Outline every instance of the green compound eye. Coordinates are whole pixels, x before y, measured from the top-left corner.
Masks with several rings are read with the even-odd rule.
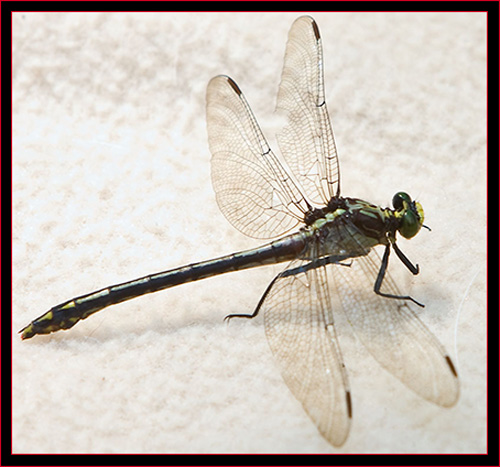
[[[412,201],[411,197],[406,192],[399,192],[394,195],[392,202],[395,210],[400,212],[396,215],[401,219],[401,224],[399,228],[399,231],[403,237],[409,239],[415,236],[419,231],[423,223],[424,217],[423,210],[420,203]]]
[[[415,236],[419,231],[421,227],[421,223],[418,215],[414,211],[407,209],[402,218],[402,223],[400,228],[400,232],[403,237],[409,239]]]
[[[412,201],[410,197],[407,193],[403,192],[399,192],[394,195],[392,202],[393,206],[396,210],[400,210],[404,208],[404,206],[403,202],[407,202],[409,205]]]

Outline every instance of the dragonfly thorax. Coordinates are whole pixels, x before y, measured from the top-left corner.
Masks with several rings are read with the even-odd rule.
[[[350,233],[349,238],[358,237],[364,237],[363,246],[369,248],[378,244],[386,245],[396,240],[396,232],[409,239],[416,235],[423,224],[424,214],[420,203],[413,201],[406,193],[400,192],[393,197],[394,209],[381,207],[360,199],[355,198],[333,197],[324,208],[314,208],[306,213],[304,220],[307,226],[305,230],[312,234],[324,244],[337,243],[335,250],[339,250],[343,238],[342,229]]]
[[[380,207],[359,199],[346,198],[348,209],[351,213],[352,221],[364,234],[373,238],[378,238],[380,244],[386,244],[388,239],[393,243],[397,231],[405,238],[409,239],[413,238],[420,230],[423,224],[424,218],[424,212],[420,203],[413,201],[407,193],[399,192],[394,195],[392,202],[394,209]]]

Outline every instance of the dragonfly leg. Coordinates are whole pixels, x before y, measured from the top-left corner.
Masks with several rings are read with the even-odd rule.
[[[352,263],[352,260],[348,262],[340,262],[348,258],[336,255],[322,258],[317,260],[314,260],[305,265],[283,271],[273,279],[262,296],[255,310],[252,314],[232,314],[228,315],[223,319],[228,321],[233,318],[244,318],[251,319],[257,316],[264,301],[274,284],[279,277],[286,277],[291,275],[295,275],[300,273],[304,273],[312,269],[329,264],[337,264],[344,267],[351,267]]]
[[[402,296],[384,293],[380,291],[385,274],[387,269],[389,258],[391,245],[387,243],[382,260],[381,266],[376,280],[374,286],[374,292],[379,295],[388,298],[393,298],[398,299],[409,300],[421,307],[425,306],[414,299],[410,296]],[[416,269],[411,263],[403,254],[399,249],[395,249],[395,251],[400,253],[404,257],[406,261],[402,260],[405,265],[413,272],[413,270],[409,268],[408,264],[418,272],[418,266]],[[399,258],[401,259],[400,255],[397,253]]]
[[[398,257],[403,263],[412,273],[412,274],[417,275],[419,272],[419,268],[418,264],[414,266],[411,262],[404,254],[399,248],[396,243],[393,243],[392,246]]]
[[[251,314],[232,314],[225,316],[224,321],[228,321],[234,318],[242,318],[251,319],[257,316],[264,301],[277,279],[283,275],[283,273],[280,273],[273,279],[266,289],[253,313]]]

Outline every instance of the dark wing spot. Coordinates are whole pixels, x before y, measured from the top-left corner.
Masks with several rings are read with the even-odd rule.
[[[319,28],[318,27],[315,21],[313,19],[312,24],[312,25],[316,39],[317,40],[321,39],[320,38]]]
[[[459,377],[458,376],[457,372],[452,362],[451,358],[447,355],[446,354],[445,359],[447,363],[450,368],[450,369],[455,377]]]
[[[241,95],[242,93],[237,84],[229,77],[227,77],[227,80],[229,84],[238,95]]]
[[[346,397],[347,409],[348,417],[351,418],[352,418],[352,407],[351,396],[350,391],[346,391]]]

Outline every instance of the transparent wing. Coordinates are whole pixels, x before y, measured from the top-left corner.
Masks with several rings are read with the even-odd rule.
[[[309,199],[318,204],[326,204],[332,196],[340,194],[339,169],[336,146],[326,105],[323,75],[323,61],[322,44],[317,23],[310,17],[304,16],[297,19],[292,25],[287,42],[284,64],[277,102],[277,110],[284,112],[287,118],[287,124],[277,136],[280,149],[287,163],[299,181]]]
[[[209,82],[207,90],[207,123],[209,147],[212,154],[212,181],[218,204],[222,212],[232,225],[245,234],[257,238],[271,238],[284,234],[293,228],[301,221],[309,207],[302,194],[271,150],[244,96],[234,81],[226,76],[217,76]]]
[[[459,393],[459,384],[457,375],[451,360],[443,346],[422,322],[411,308],[407,301],[382,297],[374,293],[373,288],[381,262],[378,252],[372,250],[369,255],[354,259],[349,268],[335,266],[335,284],[348,319],[359,338],[375,359],[387,370],[399,379],[407,386],[422,397],[441,406],[451,406],[457,401]],[[387,272],[383,284],[383,292],[395,295],[402,295]]]
[[[294,395],[301,403],[321,434],[332,444],[336,446],[342,445],[348,434],[351,421],[351,400],[347,377],[336,335],[326,277],[326,268],[322,266],[314,269],[307,269],[308,261],[294,260],[286,271],[277,277],[266,293],[261,307],[264,311],[265,327],[269,345],[280,367],[283,378]],[[287,275],[287,271],[295,273]]]

